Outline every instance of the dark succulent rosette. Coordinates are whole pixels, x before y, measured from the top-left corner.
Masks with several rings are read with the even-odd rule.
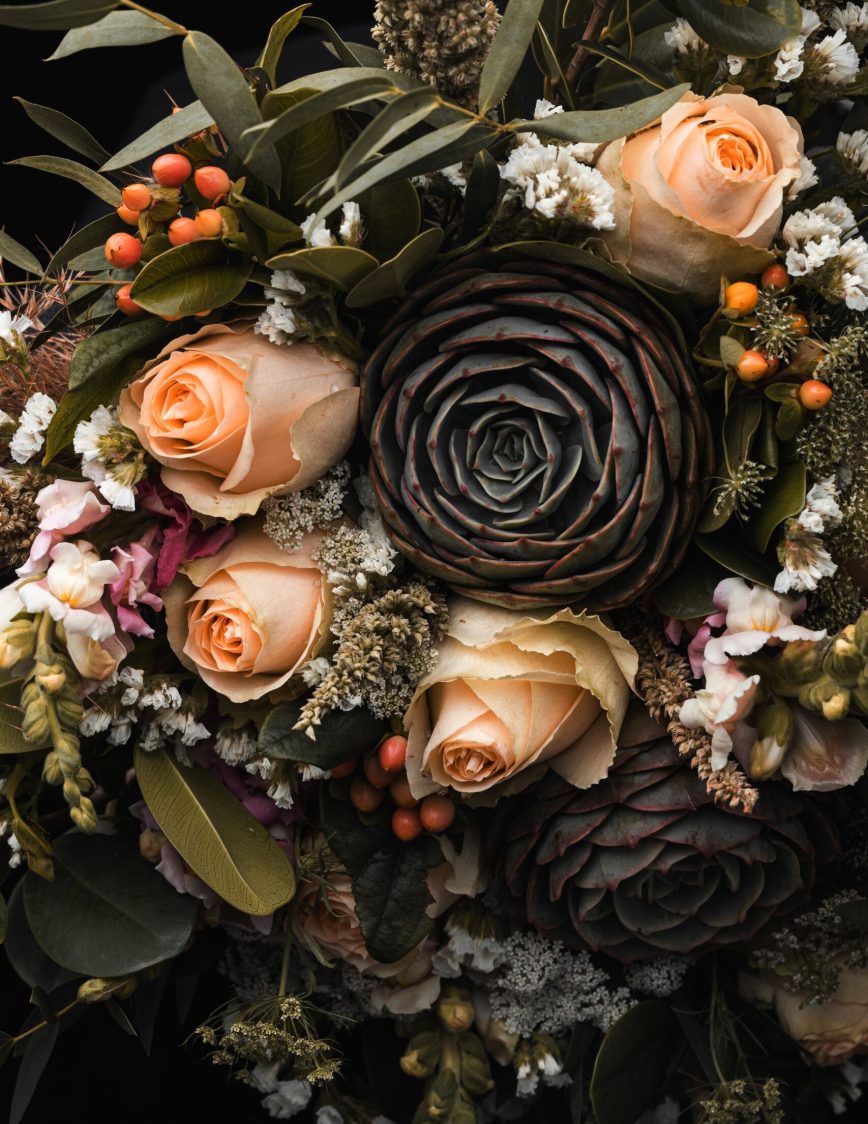
[[[496,862],[496,883],[505,909],[519,921],[575,947],[589,947],[625,961],[663,954],[685,955],[749,940],[774,916],[805,904],[813,884],[818,861],[825,862],[838,850],[837,832],[817,801],[802,800],[778,785],[767,785],[751,815],[716,806],[702,782],[666,737],[619,750],[607,779],[587,790],[577,790],[552,772],[519,800],[502,801],[491,825],[490,850]]]
[[[711,471],[708,422],[680,342],[660,311],[641,291],[594,269],[483,253],[451,264],[411,295],[395,316],[363,372],[363,422],[371,443],[371,476],[391,540],[414,564],[469,596],[508,605],[536,607],[579,602],[599,610],[624,605],[671,574],[683,557],[700,508],[701,482]]]

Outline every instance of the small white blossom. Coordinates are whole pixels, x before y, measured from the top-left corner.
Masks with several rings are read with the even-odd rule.
[[[745,57],[734,55],[728,55],[726,59],[727,67],[729,75],[733,77],[738,76],[742,71],[747,60]]]
[[[555,104],[544,98],[537,99],[533,115],[534,120],[541,120],[547,117],[564,112],[563,106]]]
[[[180,735],[182,746],[191,747],[211,736],[209,730],[202,724],[198,722],[192,714],[184,711],[170,711],[158,713],[154,722],[161,727],[164,733],[171,735]]]
[[[293,805],[293,794],[291,786],[288,781],[280,781],[270,785],[267,791],[268,797],[273,800],[278,807],[285,810],[291,809]]]
[[[12,350],[19,350],[22,346],[22,335],[35,324],[29,318],[23,315],[13,316],[10,310],[0,310],[0,340]]]
[[[25,464],[41,451],[44,441],[45,433],[56,411],[56,403],[47,395],[40,391],[30,396],[20,417],[17,428],[9,444],[9,449],[13,460],[19,464]]]
[[[108,743],[113,746],[118,746],[126,744],[132,735],[133,731],[133,721],[131,716],[125,714],[112,718],[111,725],[107,738]]]
[[[777,81],[783,83],[792,82],[801,76],[804,70],[804,52],[805,40],[800,36],[785,42],[777,53],[774,60],[774,76]]]
[[[818,539],[808,551],[803,543],[797,559],[784,558],[784,567],[775,579],[774,590],[780,594],[795,592],[815,591],[820,581],[833,575],[838,567]]]
[[[807,494],[804,508],[799,517],[800,524],[807,529],[818,534],[839,525],[843,517],[843,513],[837,501],[838,490],[834,477],[829,477],[812,485]]]
[[[178,688],[172,684],[158,681],[150,685],[147,690],[142,693],[139,703],[140,709],[148,708],[160,711],[170,711],[179,710],[183,703],[183,698]]]
[[[290,270],[283,269],[273,272],[270,285],[264,291],[267,303],[255,326],[255,332],[264,335],[273,343],[280,345],[287,344],[298,331],[298,324],[293,308],[301,302],[306,292],[306,287],[297,275]]]
[[[823,71],[822,78],[831,85],[846,85],[855,78],[859,70],[859,56],[854,46],[848,39],[845,31],[840,28],[833,33],[811,44],[811,60],[814,65],[822,67]]]
[[[852,39],[868,35],[868,4],[858,4],[854,2],[849,2],[832,10],[828,18],[829,25],[834,29],[843,31],[848,37]]]
[[[851,133],[840,132],[836,142],[836,148],[839,158],[852,166],[853,170],[868,177],[868,129],[858,129]]]
[[[526,134],[522,143],[516,145],[500,169],[501,178],[513,187],[513,195],[521,199],[525,207],[550,220],[567,220],[596,229],[613,229],[615,224],[614,209],[614,189],[597,170],[581,162],[581,158],[592,158],[597,146],[544,144],[534,133]]]
[[[120,425],[116,409],[100,405],[95,409],[88,420],[78,423],[73,438],[73,450],[82,457],[81,467],[82,475],[93,482],[101,494],[115,510],[135,511],[135,486],[129,482],[118,479],[106,463],[102,451],[102,441]]]
[[[842,245],[839,257],[839,275],[833,289],[833,295],[839,296],[850,309],[863,312],[868,310],[868,244],[862,236],[855,236]]]
[[[325,678],[329,671],[331,666],[329,660],[324,657],[320,656],[309,660],[301,672],[302,678],[306,685],[311,688],[316,686]]]
[[[800,155],[800,161],[799,174],[796,180],[789,185],[786,192],[787,200],[793,200],[800,194],[820,181],[813,161],[805,155]]]
[[[467,183],[467,178],[463,171],[461,163],[455,163],[439,169],[441,175],[444,176],[449,183],[460,190],[462,194],[466,191]]]
[[[300,775],[303,782],[319,781],[327,779],[331,776],[330,771],[322,769],[312,764],[302,764]]]
[[[323,247],[335,245],[334,237],[326,225],[324,219],[315,224],[316,214],[310,214],[301,222],[300,227],[306,243],[311,247]]]
[[[105,732],[111,725],[112,717],[110,713],[96,706],[92,706],[86,711],[79,725],[79,732],[86,737]]]
[[[344,245],[357,246],[361,244],[364,233],[361,213],[359,205],[354,201],[344,202],[342,209],[342,219],[339,229],[339,235]]]
[[[234,729],[229,725],[219,728],[215,740],[215,752],[225,763],[234,766],[247,762],[255,754],[257,747],[256,739],[247,727],[240,729]]]
[[[685,18],[678,18],[664,34],[664,40],[667,46],[671,47],[677,54],[684,55],[698,51],[705,47],[705,43]]]

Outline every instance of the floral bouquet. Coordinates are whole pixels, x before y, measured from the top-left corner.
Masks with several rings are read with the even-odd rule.
[[[271,1116],[338,1124],[557,1120],[603,1124],[817,1122],[847,1111],[868,1075],[868,708],[868,246],[860,231],[868,195],[868,5],[817,0],[508,0],[378,0],[370,46],[345,41],[306,4],[279,17],[255,65],[243,71],[214,39],[126,0],[56,0],[0,8],[0,25],[66,31],[54,57],[177,38],[194,96],[114,155],[60,110],[22,100],[25,113],[75,154],[13,161],[78,182],[106,211],[44,260],[0,231],[6,276],[0,314],[0,561],[0,785],[5,951],[36,1005],[25,1025],[0,1036],[0,1061],[23,1056],[12,1116],[17,1124],[56,1039],[96,1003],[147,1042],[166,983],[200,943],[217,935],[231,999],[196,1031],[199,1045],[258,1093]],[[280,83],[283,46],[301,22],[324,38],[334,66]]]

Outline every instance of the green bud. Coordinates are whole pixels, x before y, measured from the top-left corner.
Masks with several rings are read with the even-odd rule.
[[[43,779],[48,783],[52,785],[57,785],[62,783],[64,779],[64,774],[59,762],[57,752],[51,751],[46,756],[43,766]]]
[[[79,806],[72,806],[69,810],[71,819],[77,828],[86,833],[91,833],[96,829],[98,821],[96,813],[93,805],[89,798],[85,797],[81,797],[81,802]]]
[[[786,755],[786,747],[770,736],[756,741],[750,752],[748,767],[748,772],[751,779],[758,782],[767,780],[773,776],[780,766]]]
[[[424,1108],[427,1113],[427,1119],[441,1121],[451,1121],[451,1113],[459,1092],[458,1077],[453,1070],[448,1068],[439,1071],[429,1084],[423,1103]]]
[[[791,708],[779,701],[774,701],[763,707],[758,716],[757,733],[759,738],[772,737],[785,748],[789,746],[793,735],[794,722]]]
[[[868,609],[860,615],[855,623],[854,628],[854,642],[859,649],[864,655],[868,655]]]
[[[83,717],[84,711],[83,705],[79,699],[69,699],[62,697],[56,701],[56,708],[59,720],[64,727],[71,728],[77,728]]]
[[[28,659],[32,656],[35,644],[35,631],[32,619],[23,619],[10,622],[0,635],[0,669],[9,670],[18,663]]]
[[[461,1086],[473,1095],[480,1096],[490,1091],[494,1084],[491,1075],[489,1061],[482,1044],[475,1034],[466,1033],[461,1035],[459,1039],[460,1063],[460,1080]]]
[[[400,1060],[401,1069],[409,1076],[419,1079],[427,1079],[435,1072],[441,1056],[441,1049],[438,1032],[434,1031],[426,1031],[416,1035],[412,1038],[404,1055]],[[142,841],[147,832],[143,832],[140,838],[140,849],[142,849]]]
[[[86,1003],[104,1002],[111,998],[124,999],[129,997],[135,989],[137,981],[135,975],[115,978],[93,978],[83,981],[78,990],[78,999]]]
[[[865,658],[855,642],[855,625],[850,625],[835,637],[827,650],[823,663],[823,670],[827,676],[842,686],[853,686],[865,664]]]
[[[50,726],[47,712],[43,704],[42,708],[31,706],[25,713],[22,723],[22,734],[25,740],[32,743],[39,743],[47,740],[50,735]]]
[[[444,989],[437,1006],[437,1012],[438,1016],[447,1029],[454,1033],[461,1033],[468,1030],[473,1024],[475,1012],[472,1002],[466,992],[462,989],[454,987],[449,987]]]
[[[777,660],[776,669],[780,676],[787,682],[794,684],[807,682],[815,676],[818,670],[819,655],[818,646],[814,641],[806,640],[789,641],[782,650]]]
[[[66,675],[63,666],[56,662],[48,663],[38,660],[35,665],[33,677],[36,684],[47,693],[53,695],[61,691],[66,684]]]
[[[836,721],[846,716],[849,710],[850,698],[850,691],[827,678],[823,678],[813,683],[804,685],[799,693],[799,702],[808,709],[822,713],[827,720]]]

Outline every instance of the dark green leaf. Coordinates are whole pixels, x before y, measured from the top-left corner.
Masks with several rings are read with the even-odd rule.
[[[543,5],[543,0],[509,0],[508,4],[492,43],[481,73],[479,91],[479,112],[485,114],[504,98],[520,69],[529,45]]]
[[[185,68],[192,88],[221,130],[230,146],[240,154],[245,151],[247,142],[242,141],[242,136],[246,130],[262,123],[262,117],[255,97],[237,63],[215,40],[200,32],[191,32],[184,38],[183,53]],[[244,161],[258,177],[275,190],[280,189],[280,163],[274,151],[266,150],[254,157],[249,157]]]
[[[727,335],[721,335],[719,342],[719,352],[721,361],[725,364],[728,369],[732,369],[740,362],[745,350],[744,344],[737,338]]]
[[[111,47],[137,46],[159,41],[177,34],[170,28],[148,16],[136,11],[114,11],[95,22],[69,31],[47,61],[54,61],[88,49]]]
[[[158,971],[156,978],[140,977],[133,999],[135,1027],[145,1053],[149,1057],[153,1042],[157,1019],[171,970],[171,964],[164,964]]]
[[[296,701],[279,705],[268,712],[259,734],[258,749],[265,756],[312,764],[327,770],[374,747],[389,730],[388,722],[376,719],[365,707],[346,712],[337,710],[327,712],[316,730],[316,739],[311,739],[305,732],[293,729],[300,716],[302,705]]]
[[[376,152],[382,152],[392,142],[412,129],[430,114],[439,100],[437,92],[429,87],[400,94],[392,99],[359,135],[346,151],[332,179],[335,187],[341,187],[359,166]]]
[[[6,901],[2,894],[0,894],[0,945],[5,941],[8,925],[8,909]]]
[[[32,121],[45,131],[78,153],[87,157],[97,164],[102,164],[110,155],[84,127],[63,113],[55,109],[27,101],[20,97],[15,97]]]
[[[320,786],[320,819],[330,846],[350,875],[354,876],[361,872],[379,851],[387,849],[395,838],[391,829],[390,815],[381,810],[363,823],[358,812],[348,800],[340,800],[332,795],[328,783]]]
[[[774,480],[768,484],[763,495],[761,505],[749,522],[747,533],[748,541],[761,552],[765,552],[776,528],[787,519],[800,513],[804,505],[806,493],[806,470],[802,462],[782,466]]]
[[[477,236],[484,224],[486,217],[497,200],[501,183],[498,164],[490,153],[484,149],[476,154],[468,179],[464,202],[464,215],[462,227],[462,239],[468,241]]]
[[[509,127],[519,133],[530,131],[573,143],[602,143],[614,140],[643,128],[654,121],[664,112],[673,105],[690,89],[689,84],[682,84],[625,106],[609,109],[567,112],[560,114],[553,114],[539,121],[521,121],[511,122]]]
[[[775,433],[779,440],[783,442],[792,440],[800,430],[804,419],[804,411],[799,401],[788,396],[788,399],[782,402],[777,414],[775,425]]]
[[[157,352],[157,343],[163,341],[172,333],[172,326],[154,317],[130,321],[124,326],[88,336],[78,344],[72,359],[69,378],[69,386],[73,391],[93,378],[98,378],[115,369],[121,361],[142,351]]]
[[[351,41],[343,41],[347,52],[358,61],[358,65],[368,68],[385,67],[384,56],[377,48]],[[327,49],[338,57],[337,49],[330,43],[325,45]]]
[[[407,178],[385,184],[379,184],[357,196],[356,200],[366,221],[367,231],[365,241],[366,248],[381,262],[390,260],[418,235],[421,221],[421,206],[417,190]]]
[[[137,162],[177,143],[213,124],[213,117],[201,102],[197,100],[165,118],[121,150],[103,165],[102,171],[116,170]]]
[[[120,1028],[125,1033],[131,1037],[137,1037],[137,1032],[126,1013],[116,1000],[112,997],[107,1000],[105,1004],[105,1008],[113,1020]]]
[[[557,52],[541,20],[537,26],[532,41],[532,46],[534,57],[543,75],[548,78],[554,88],[563,97],[566,109],[571,110],[575,109],[574,95],[571,86],[567,81],[558,59]]]
[[[86,384],[78,389],[67,392],[60,401],[47,431],[43,464],[48,465],[65,448],[71,443],[78,423],[88,418],[99,405],[106,405],[114,399],[122,387],[136,372],[141,365],[141,359],[135,358],[122,363],[115,369],[107,368],[97,377],[90,378]]]
[[[120,190],[113,183],[97,172],[73,160],[54,156],[45,155],[21,158],[8,162],[12,164],[37,169],[65,178],[73,180],[113,207],[118,207],[121,203]]]
[[[51,884],[29,873],[24,879],[24,901],[27,917],[36,940],[49,956],[67,968],[88,976],[113,977],[136,972],[178,954],[187,943],[195,921],[197,904],[194,898],[177,893],[141,855],[135,841],[119,835],[87,835],[76,832],[58,837],[53,844],[55,879]]]
[[[9,913],[5,950],[12,968],[18,977],[31,988],[40,988],[48,994],[75,978],[76,974],[56,963],[41,949],[33,934],[28,921],[23,899],[23,880],[16,884],[10,897],[8,909]],[[24,878],[32,878],[37,876],[29,873]]]
[[[309,190],[327,178],[338,164],[342,151],[342,144],[336,114],[329,114],[297,130],[275,146],[281,164],[283,180],[282,198],[293,204]],[[313,90],[297,90],[293,92],[276,92],[266,95],[261,106],[263,117],[267,120],[275,118],[288,108],[314,95]]]
[[[298,24],[304,12],[311,5],[303,4],[285,13],[272,25],[264,48],[260,56],[257,64],[266,74],[272,86],[275,84],[277,68],[283,49],[286,40]]]
[[[633,100],[638,95],[648,96],[649,89],[666,90],[672,85],[673,78],[667,73],[633,57],[627,57],[620,51],[608,45],[589,41],[582,41],[579,45],[592,55],[596,55],[607,61],[621,71],[634,75],[639,83],[638,94],[625,98],[625,102]]]
[[[202,240],[172,248],[149,261],[137,276],[132,288],[132,296],[144,309],[157,314],[186,316],[228,304],[241,292],[252,271],[252,262],[232,256],[220,242],[215,240]]]
[[[716,534],[696,534],[694,541],[703,552],[730,572],[764,586],[772,586],[777,572],[774,566],[765,559],[742,545],[727,532]]]
[[[93,23],[118,6],[119,0],[49,0],[49,2],[23,5],[21,4],[0,6],[0,25],[38,31],[63,30]]]
[[[776,52],[784,43],[798,36],[802,25],[802,12],[798,0],[750,0],[736,4],[729,0],[679,0],[679,11],[701,37],[715,49],[724,53],[754,58]]]
[[[295,891],[294,871],[277,842],[213,774],[201,767],[188,768],[178,763],[174,755],[161,749],[148,753],[137,750],[135,756],[136,774],[143,797],[161,829],[196,875],[224,899],[241,912],[260,916],[272,913],[291,899]]]
[[[442,851],[431,837],[423,835],[409,843],[402,843],[395,838],[385,850],[378,851],[352,879],[357,914],[367,949],[374,959],[383,963],[394,963],[412,951],[430,931],[433,923],[426,911],[432,900],[426,881],[430,869],[442,862]]]
[[[364,277],[378,267],[377,259],[359,248],[344,246],[326,246],[322,247],[310,247],[279,254],[266,263],[270,269],[290,269],[299,274],[316,277],[348,292]]]
[[[7,260],[26,272],[37,275],[41,275],[43,271],[39,262],[33,254],[4,231],[0,229],[0,258]]]
[[[383,65],[381,55],[375,51],[378,57],[379,63],[371,63],[370,58],[370,53],[373,49],[369,47],[359,50],[358,45],[347,43],[337,32],[332,25],[322,18],[311,16],[306,16],[302,19],[305,24],[322,32],[328,40],[327,47],[346,67],[354,67]]]
[[[125,223],[113,212],[76,231],[56,252],[48,263],[45,272],[50,276],[58,269],[74,258],[87,251],[103,246],[110,235],[126,229]],[[103,259],[103,266],[107,264]]]
[[[18,1073],[12,1099],[9,1120],[9,1124],[21,1124],[39,1081],[48,1063],[59,1033],[60,1026],[59,1021],[55,1021],[36,1031],[28,1038]]]
[[[727,572],[701,552],[692,548],[679,570],[653,591],[654,605],[665,615],[681,620],[689,620],[704,617],[714,611],[713,594],[717,584],[727,576]]]
[[[763,404],[760,398],[741,395],[730,410],[724,422],[723,431],[723,438],[729,461],[734,469],[741,465],[748,457],[754,437],[762,418]]]
[[[366,276],[353,287],[346,298],[346,305],[350,308],[360,308],[394,297],[402,296],[411,277],[438,252],[444,236],[442,229],[435,227],[424,231],[405,245],[397,255]]]
[[[668,1064],[673,1053],[676,1024],[667,1004],[660,1000],[650,1000],[637,1004],[621,1017],[607,1033],[598,1052],[590,1085],[590,1096],[597,1124],[635,1124],[639,1117],[656,1103],[658,1093],[665,1079]]]
[[[664,13],[665,21],[662,25],[649,27],[639,32],[630,40],[620,42],[618,52],[612,47],[603,53],[599,44],[597,50],[601,52],[604,61],[597,67],[594,88],[594,100],[606,105],[624,105],[653,93],[665,75],[674,81],[671,74],[675,49],[667,43],[665,37],[672,24],[671,13]]]

